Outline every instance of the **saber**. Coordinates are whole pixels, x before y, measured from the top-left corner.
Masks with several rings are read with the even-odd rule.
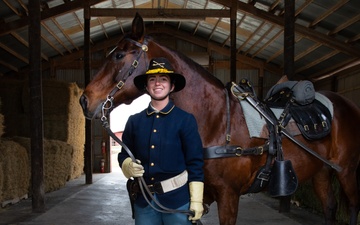
[[[259,102],[255,101],[252,97],[250,97],[248,93],[245,93],[243,89],[239,86],[236,83],[232,82],[232,86],[233,88],[234,86],[239,93],[237,96],[233,91],[233,95],[240,99],[247,99],[245,100],[251,104],[263,117],[273,125],[276,126],[277,124],[277,120],[276,122],[260,107],[259,106]],[[302,148],[313,156],[320,160],[324,163],[328,165],[332,168],[338,172],[339,172],[343,169],[341,167],[325,159],[317,153],[312,150],[305,145],[301,142],[295,139],[288,131],[284,129],[280,129],[281,133],[283,134],[293,142]]]

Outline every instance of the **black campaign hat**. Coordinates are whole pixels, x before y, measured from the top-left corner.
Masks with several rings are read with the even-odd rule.
[[[181,90],[185,87],[186,81],[183,75],[174,72],[174,71],[168,60],[165,58],[155,58],[150,61],[149,67],[146,73],[135,77],[134,79],[134,83],[137,88],[142,91],[143,91],[146,86],[147,82],[147,76],[153,74],[165,74],[169,76],[171,80],[171,81],[175,86],[173,92],[176,92]]]

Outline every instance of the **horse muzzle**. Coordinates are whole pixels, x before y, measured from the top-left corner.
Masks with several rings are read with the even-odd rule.
[[[101,108],[102,104],[99,104],[97,108],[93,111],[90,111],[88,107],[88,98],[84,94],[80,96],[79,102],[82,108],[85,118],[90,120],[96,118],[101,118]]]

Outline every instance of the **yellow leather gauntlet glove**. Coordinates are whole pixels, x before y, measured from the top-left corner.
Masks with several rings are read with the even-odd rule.
[[[202,182],[194,181],[189,183],[190,197],[190,210],[193,211],[194,211],[195,215],[193,216],[189,216],[189,220],[192,220],[193,223],[200,219],[202,217],[204,209],[203,206],[203,199],[204,183]]]
[[[144,173],[144,169],[142,165],[141,165],[139,160],[135,160],[137,161],[136,163],[132,161],[133,160],[129,157],[123,161],[123,162],[121,167],[124,175],[126,178],[135,177],[142,177]]]

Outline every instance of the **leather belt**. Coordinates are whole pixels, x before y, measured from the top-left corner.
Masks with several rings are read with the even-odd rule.
[[[172,191],[183,186],[187,183],[188,179],[188,174],[186,170],[185,171],[178,175],[163,181],[154,183],[155,184],[148,185],[149,190],[153,193],[162,194]]]

